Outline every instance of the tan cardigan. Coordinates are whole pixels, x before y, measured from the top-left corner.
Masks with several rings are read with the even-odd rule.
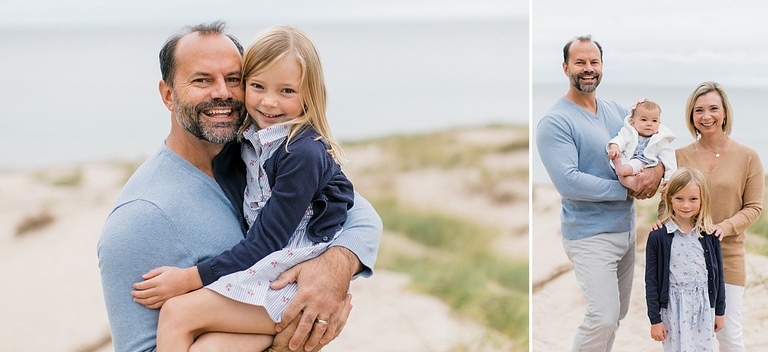
[[[719,164],[712,171],[707,171],[696,155],[696,150],[692,144],[676,150],[676,155],[678,167],[688,167],[697,169],[703,174],[706,180],[710,195],[710,206],[713,223],[722,226],[725,236],[721,242],[726,284],[745,286],[746,282],[745,255],[745,232],[761,215],[765,181],[763,167],[758,155],[754,150],[733,140],[730,149],[723,155]]]

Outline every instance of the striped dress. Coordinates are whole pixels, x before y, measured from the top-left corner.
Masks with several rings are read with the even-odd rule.
[[[297,228],[291,237],[287,246],[281,250],[271,253],[257,262],[248,269],[223,276],[206,287],[231,299],[246,303],[265,307],[273,321],[279,322],[283,312],[297,291],[297,283],[292,283],[280,290],[273,290],[268,287],[281,273],[295,265],[318,256],[324,252],[333,241],[314,243],[306,237],[307,226],[313,214],[311,204],[307,209]],[[289,131],[289,126],[279,125],[259,130],[252,127],[244,131],[244,137],[252,143],[243,143],[242,156],[246,163],[247,179],[243,208],[246,220],[250,227],[271,195],[271,191],[264,167],[265,163],[277,149],[283,147]],[[270,214],[269,216],[280,216],[280,214]]]

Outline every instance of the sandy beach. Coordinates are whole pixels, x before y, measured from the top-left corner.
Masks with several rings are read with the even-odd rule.
[[[0,339],[6,351],[112,351],[108,321],[104,306],[96,254],[96,246],[102,225],[113,203],[136,164],[104,162],[36,171],[0,172],[0,265],[11,269],[0,293]],[[447,305],[433,297],[415,292],[409,286],[410,280],[408,275],[377,269],[373,278],[353,281],[351,289],[354,309],[342,335],[323,350],[329,352],[352,351],[504,351],[509,348],[487,346],[490,332],[487,328],[451,312]],[[473,205],[472,213],[481,218],[492,218],[501,213],[521,213],[517,221],[507,220],[503,228],[511,234],[499,243],[500,250],[527,258],[527,223],[525,219],[527,198],[520,186],[521,200],[500,207],[479,198],[468,197],[463,200]],[[403,173],[398,192],[409,195],[415,203],[427,197],[432,203],[441,202],[451,211],[461,212],[462,208],[443,191],[451,186],[460,189],[463,181],[450,178],[445,174],[428,171],[424,174]],[[357,187],[364,195],[367,181],[360,176],[353,176]],[[350,148],[349,158],[355,160],[367,160],[362,154],[371,150],[355,152]],[[513,163],[526,166],[526,152],[514,155]],[[486,136],[468,134],[464,137],[482,140],[499,137],[493,134]],[[383,233],[382,245],[398,237],[388,233]],[[441,188],[443,196],[431,196]],[[355,167],[365,168],[368,163],[362,162]],[[436,178],[435,182],[424,182],[428,179]]]
[[[537,352],[570,350],[575,331],[584,314],[584,306],[580,290],[576,282],[571,263],[567,258],[562,247],[559,218],[561,198],[553,186],[534,186],[532,192],[532,283],[533,287],[532,304],[532,350]],[[631,305],[627,317],[621,321],[613,351],[662,351],[661,344],[650,339],[650,325],[646,313],[644,286],[645,244],[650,225],[638,220],[637,229],[638,238]],[[768,306],[764,302],[768,289],[766,268],[768,264],[768,257],[752,254],[747,254],[747,285],[744,299],[743,314],[744,337],[747,352],[768,349],[768,335],[763,333],[768,327]],[[642,206],[658,204],[658,195],[652,199],[638,202],[638,219],[643,219]]]

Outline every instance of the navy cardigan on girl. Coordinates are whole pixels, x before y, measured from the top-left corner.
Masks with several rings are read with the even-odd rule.
[[[646,269],[645,273],[647,312],[651,324],[656,324],[662,322],[660,312],[662,308],[667,308],[669,297],[669,267],[671,247],[674,233],[668,233],[666,226],[650,232],[646,247]],[[715,314],[722,317],[725,313],[725,286],[720,243],[717,237],[702,232],[699,240],[702,245],[704,252],[708,277],[708,288],[710,307],[715,309]]]

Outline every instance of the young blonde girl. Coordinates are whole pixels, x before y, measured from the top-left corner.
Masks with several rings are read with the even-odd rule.
[[[340,231],[354,197],[352,185],[340,169],[343,153],[338,143],[332,138],[325,115],[326,97],[322,70],[315,46],[305,33],[295,27],[276,26],[263,31],[245,53],[243,63],[246,108],[248,115],[239,133],[242,144],[241,155],[246,167],[246,187],[243,208],[249,228],[246,239],[230,250],[184,271],[178,276],[180,281],[191,275],[206,288],[172,298],[162,305],[158,326],[157,351],[207,350],[211,346],[234,346],[243,351],[262,351],[271,346],[277,322],[296,291],[296,283],[279,290],[270,289],[269,284],[283,271],[303,261],[316,257],[327,249]],[[318,319],[315,323],[327,327],[328,320]]]
[[[713,228],[709,209],[710,199],[704,177],[699,171],[689,168],[680,168],[671,178],[663,195],[665,209],[661,219],[662,227],[650,233],[646,248],[646,290],[647,312],[651,325],[651,336],[654,340],[663,342],[664,351],[714,351],[714,334],[722,328],[725,309],[725,287],[719,239],[712,235]]]

